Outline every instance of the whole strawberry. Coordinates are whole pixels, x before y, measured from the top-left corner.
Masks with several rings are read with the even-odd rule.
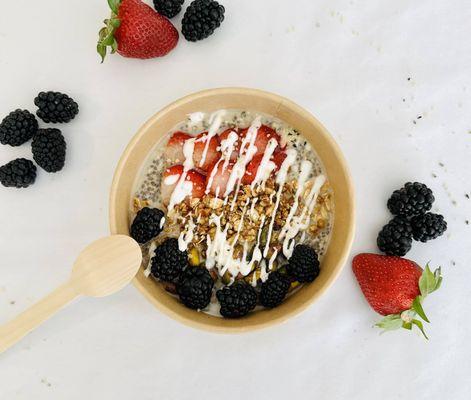
[[[439,288],[442,280],[440,268],[432,273],[428,265],[423,269],[415,262],[399,257],[363,253],[356,256],[353,260],[352,267],[361,289],[371,307],[380,314],[386,317],[375,325],[388,331],[403,328],[411,330],[413,325],[417,326],[426,337],[422,322],[415,317],[419,316],[428,323],[429,321],[423,310],[422,301],[426,296]]]
[[[104,21],[107,26],[100,30],[97,50],[101,57],[103,62],[106,56],[108,47],[110,47],[112,55],[117,51],[121,56],[142,59],[146,59],[163,56],[170,52],[177,44],[179,37],[178,31],[167,18],[159,14],[148,5],[139,0],[107,0],[112,11],[111,18]]]

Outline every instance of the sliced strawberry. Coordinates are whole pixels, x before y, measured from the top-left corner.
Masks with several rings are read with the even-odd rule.
[[[277,149],[280,149],[280,144],[281,140],[280,136],[276,132],[276,131],[266,125],[262,125],[258,130],[256,138],[254,144],[257,148],[256,155],[263,154],[268,144],[269,140],[273,138],[277,140],[278,144]],[[247,136],[248,128],[241,130],[240,136],[243,137]]]
[[[237,140],[233,143],[232,147],[233,149],[230,158],[232,161],[236,161],[239,155],[241,143],[241,139],[240,137],[238,128],[231,128],[222,132],[219,136],[220,141],[221,145],[221,151],[223,151],[224,145],[224,143],[227,147],[231,141],[228,140],[232,132],[233,132],[238,135],[237,136]]]
[[[221,160],[222,161],[216,163],[212,169],[208,173],[206,180],[206,185],[209,189],[211,193],[219,197],[223,197],[226,190],[227,184],[234,164],[231,161],[227,166],[227,168],[223,168],[225,163]]]
[[[173,193],[177,185],[184,170],[182,165],[175,165],[165,170],[162,177],[161,192],[162,200],[164,204],[168,204]],[[187,171],[186,180],[191,182],[192,186],[191,197],[195,198],[199,198],[203,196],[206,186],[206,180],[204,176],[198,172],[194,170]]]
[[[281,167],[281,166],[286,158],[286,153],[282,151],[276,151],[273,155],[271,159],[275,164],[276,165],[275,174]]]
[[[206,177],[197,171],[195,170],[191,170],[187,172],[186,180],[191,182],[193,184],[191,196],[193,198],[200,198],[204,196],[206,187]]]
[[[247,185],[251,184],[255,178],[259,167],[263,157],[263,154],[257,154],[259,155],[255,155],[246,167],[245,173],[242,179],[242,184]]]
[[[167,162],[174,163],[182,163],[185,159],[183,151],[183,146],[186,140],[192,138],[191,136],[183,132],[177,131],[170,138],[168,142],[164,153],[164,157]]]
[[[219,146],[219,138],[217,135],[212,137],[209,140],[209,144],[207,144],[208,132],[203,132],[196,137],[193,156],[193,159],[195,167],[205,172],[212,168],[212,167],[219,159],[221,155],[220,151],[218,150]],[[206,148],[207,146],[206,154],[204,153]]]
[[[259,154],[254,156],[247,166],[245,173],[242,179],[242,183],[245,185],[251,184],[254,180],[256,176],[262,160],[263,158],[263,154]],[[272,173],[273,176],[276,172],[280,169],[281,165],[286,157],[285,153],[281,151],[278,151],[274,153],[270,159],[276,166]]]

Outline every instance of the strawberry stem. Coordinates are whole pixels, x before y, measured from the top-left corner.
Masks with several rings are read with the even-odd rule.
[[[105,26],[99,32],[99,39],[97,45],[97,51],[101,58],[101,63],[103,63],[108,51],[109,46],[111,50],[111,54],[113,54],[117,51],[118,47],[118,43],[114,35],[116,31],[119,27],[121,23],[120,19],[118,17],[119,7],[122,0],[108,0],[108,3],[112,11],[110,19],[104,19]]]

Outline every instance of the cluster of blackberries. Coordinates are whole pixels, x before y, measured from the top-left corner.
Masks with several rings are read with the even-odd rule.
[[[17,109],[4,118],[0,125],[0,143],[6,145],[19,146],[32,139],[32,152],[34,161],[43,169],[48,172],[56,172],[61,170],[65,164],[66,142],[60,130],[53,128],[40,129],[36,118],[30,111]],[[65,123],[71,121],[78,113],[79,109],[77,103],[65,93],[51,92],[40,92],[33,102],[38,108],[36,112],[37,116],[46,123]],[[35,182],[37,171],[36,167],[32,161],[22,158],[18,158],[0,167],[0,183],[7,187],[26,188]]]
[[[289,291],[293,282],[305,283],[314,281],[320,273],[320,265],[317,254],[314,249],[306,245],[297,245],[286,266],[281,270],[271,272],[268,277],[260,286],[260,291],[243,280],[237,281],[231,285],[223,287],[216,291],[215,295],[220,304],[220,312],[223,317],[230,318],[238,318],[246,315],[255,308],[258,303],[267,308],[274,308],[281,304]],[[154,253],[150,261],[150,273],[154,278],[172,284],[175,290],[183,304],[189,308],[197,310],[206,308],[209,304],[213,295],[214,280],[210,273],[204,266],[190,265],[188,252],[180,250],[178,240],[174,238],[166,238],[155,248]],[[165,221],[163,212],[155,208],[145,207],[138,212],[131,225],[130,232],[132,237],[141,244],[147,243],[161,233]]]
[[[435,199],[432,191],[424,184],[416,182],[407,182],[404,187],[393,192],[387,203],[387,207],[395,217],[386,225],[382,229],[378,234],[377,243],[379,249],[387,255],[402,256],[406,255],[411,248],[413,239],[417,241],[426,242],[442,235],[447,230],[447,224],[442,215],[436,214],[429,212]]]
[[[195,42],[206,38],[213,34],[216,28],[218,28],[224,20],[225,8],[216,1],[212,0],[194,0],[187,8],[183,17],[182,24],[182,35],[189,41]],[[157,11],[168,18],[173,18],[181,11],[184,0],[154,0],[154,6]]]

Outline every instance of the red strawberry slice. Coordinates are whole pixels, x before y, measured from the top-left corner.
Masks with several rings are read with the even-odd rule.
[[[219,146],[219,138],[217,135],[210,138],[209,140],[209,144],[207,143],[208,137],[208,132],[203,132],[196,137],[193,156],[194,166],[199,169],[206,172],[218,161],[221,155],[220,151],[218,150]],[[206,154],[204,153],[207,146]]]
[[[227,141],[232,132],[236,133],[238,137],[236,142],[233,145],[233,150],[231,154],[230,158],[232,161],[236,161],[239,155],[241,144],[241,139],[240,137],[238,128],[231,128],[222,132],[219,136],[221,147],[223,146],[223,141]]]
[[[170,200],[171,196],[175,189],[177,185],[184,170],[183,165],[175,165],[165,170],[162,177],[161,191],[162,201],[164,204],[168,204]],[[189,170],[186,176],[186,180],[192,183],[191,198],[201,198],[204,194],[206,186],[206,180],[204,176],[198,172],[194,170]]]
[[[287,154],[283,151],[276,151],[273,155],[271,159],[275,163],[276,167],[274,171],[276,174],[281,167],[281,166],[286,158]]]
[[[421,302],[426,296],[439,288],[442,279],[439,268],[433,273],[428,266],[423,270],[413,261],[399,257],[370,254],[365,253],[355,256],[351,266],[363,293],[371,307],[380,314],[386,316],[377,326],[389,330],[401,328],[411,329],[414,324],[424,333],[422,322],[414,317],[420,316],[425,322],[429,322],[423,310]]]
[[[206,187],[206,177],[197,171],[195,170],[191,170],[187,172],[186,180],[191,182],[193,185],[191,196],[193,198],[200,198],[204,196]]]
[[[179,37],[178,31],[168,19],[158,13],[148,5],[140,0],[108,0],[112,13],[111,18],[105,20],[106,27],[100,30],[97,50],[103,61],[106,56],[108,47],[110,47],[111,53],[117,52],[124,57],[129,57],[141,59],[145,59],[163,56],[172,50],[177,44]]]
[[[165,149],[164,153],[164,157],[167,162],[172,163],[183,163],[185,159],[183,151],[183,146],[186,140],[192,138],[191,136],[183,132],[177,131],[170,138]]]
[[[231,174],[232,168],[234,164],[230,161],[225,169],[224,166],[225,164],[223,160],[218,161],[209,172],[206,178],[206,185],[209,189],[212,194],[216,195],[220,198],[224,197],[227,186],[228,181]]]
[[[279,149],[281,140],[280,136],[276,132],[276,131],[266,125],[262,125],[258,130],[256,138],[254,144],[257,148],[256,155],[263,154],[268,144],[269,140],[273,138],[277,140],[278,144],[277,150]],[[249,129],[247,128],[241,131],[240,135],[242,138],[246,136]]]
[[[263,158],[263,154],[259,154],[254,156],[247,166],[245,173],[242,179],[242,183],[245,185],[251,184],[254,180],[257,174],[261,162]],[[272,175],[276,174],[283,162],[286,157],[285,153],[280,151],[276,151],[270,159],[276,166],[272,173]]]

